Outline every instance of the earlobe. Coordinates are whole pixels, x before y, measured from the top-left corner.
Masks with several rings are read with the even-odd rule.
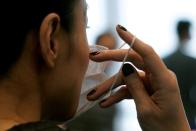
[[[39,35],[40,37],[40,48],[41,54],[43,58],[44,61],[48,67],[53,68],[55,66],[56,60],[58,56],[59,52],[59,48],[60,44],[58,41],[58,35],[60,31],[60,19],[59,15],[54,13],[50,13],[44,18],[41,24],[40,29]]]

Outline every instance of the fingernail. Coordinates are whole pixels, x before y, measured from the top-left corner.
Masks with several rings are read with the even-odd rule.
[[[120,25],[118,25],[119,28],[124,31],[126,31],[128,30],[124,27]]]
[[[134,67],[130,64],[129,63],[125,63],[122,68],[123,75],[126,77],[135,72],[135,71]]]
[[[93,90],[89,93],[88,94],[87,96],[89,96],[93,95],[96,91],[97,90]]]
[[[101,53],[97,51],[95,52],[90,53],[90,55],[94,56],[99,54]]]

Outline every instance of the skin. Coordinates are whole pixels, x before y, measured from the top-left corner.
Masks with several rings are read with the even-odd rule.
[[[135,72],[126,77],[121,73],[120,77],[116,83],[116,87],[120,85],[126,85],[117,92],[108,98],[104,100],[99,105],[104,108],[111,106],[113,104],[125,99],[133,98],[135,102],[137,111],[138,120],[143,131],[166,131],[191,131],[186,117],[181,99],[178,85],[176,77],[174,73],[168,70],[160,58],[150,46],[138,39],[137,38],[128,56],[128,60],[134,64],[140,71],[135,70]],[[109,50],[100,53],[96,55],[91,55],[90,57],[92,60],[101,62],[102,61],[109,60],[122,61],[124,57],[128,50]],[[108,91],[114,80],[114,77],[113,77],[102,84],[98,86],[93,94],[88,96],[88,100],[95,100]],[[117,25],[117,31],[120,37],[127,43],[131,43],[134,36],[130,33],[121,29]]]
[[[54,13],[48,14],[43,20],[38,34],[31,30],[26,36],[25,45],[22,55],[14,66],[10,69],[9,74],[5,77],[0,79],[0,130],[5,130],[17,124],[39,121],[43,119],[56,120],[66,120],[73,116],[77,107],[81,85],[88,63],[88,49],[85,30],[84,2],[80,0],[77,4],[74,11],[75,17],[74,29],[71,35],[66,33],[60,25],[60,17]],[[132,74],[126,77],[122,75],[115,86],[125,84],[126,86],[122,88],[115,94],[111,96],[100,104],[103,107],[107,107],[123,99],[129,98],[133,98],[135,102],[137,110],[139,123],[144,131],[166,131],[189,131],[190,129],[186,118],[181,100],[177,81],[175,75],[170,71],[167,68],[152,48],[143,42],[137,39],[133,47],[133,49],[129,54],[129,59],[137,67],[142,70],[140,73],[136,71]],[[91,59],[96,61],[113,60],[123,61],[122,60],[127,50],[109,50],[94,56],[90,56]],[[105,92],[106,92],[111,85],[115,77],[113,77],[97,87],[97,88],[95,93],[88,97],[89,100],[95,100]],[[121,38],[128,43],[132,43],[133,35],[117,27],[117,30]]]
[[[10,70],[8,75],[0,80],[0,130],[5,130],[11,128],[12,126],[24,123],[39,121],[43,119],[62,121],[65,121],[73,116],[77,108],[82,81],[88,65],[89,57],[89,51],[86,36],[86,17],[84,13],[85,7],[86,6],[83,0],[79,0],[76,5],[74,11],[74,19],[75,21],[73,30],[71,34],[68,34],[63,28],[60,23],[61,19],[57,13],[49,13],[42,21],[39,32],[37,33],[32,30],[26,35],[25,44],[22,54],[16,64]]]

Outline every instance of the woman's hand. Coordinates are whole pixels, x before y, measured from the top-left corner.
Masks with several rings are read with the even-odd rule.
[[[145,131],[191,131],[186,117],[181,99],[178,85],[175,74],[169,70],[167,68],[160,58],[151,47],[140,40],[136,39],[131,51],[129,53],[128,60],[134,64],[141,71],[137,71],[131,64],[124,64],[120,75],[120,79],[118,79],[115,86],[125,85],[125,86],[108,98],[100,103],[100,107],[107,107],[124,99],[133,98],[135,102],[138,116],[138,120],[142,129]],[[109,60],[122,61],[124,57],[128,50],[109,50],[107,51],[101,52],[89,55],[91,59],[99,62]],[[115,76],[99,86],[88,95],[87,98],[92,101],[97,99],[109,90],[115,78]],[[130,33],[122,26],[117,26],[117,31],[119,35],[125,42],[130,44],[134,36]]]

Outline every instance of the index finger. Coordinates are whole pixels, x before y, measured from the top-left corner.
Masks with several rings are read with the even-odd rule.
[[[138,39],[136,39],[132,47],[133,49],[134,50],[142,57],[145,65],[145,68],[153,74],[153,75],[160,76],[160,73],[167,71],[167,68],[161,59],[156,53],[153,48],[145,43]],[[116,29],[119,35],[126,43],[131,44],[134,37],[134,35],[129,32],[123,27],[119,25],[118,25]]]

